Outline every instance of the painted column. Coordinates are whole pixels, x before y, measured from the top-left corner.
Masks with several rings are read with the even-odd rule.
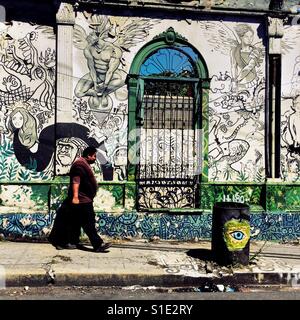
[[[72,109],[73,87],[72,83],[73,71],[73,59],[72,50],[73,28],[75,21],[75,14],[72,5],[67,3],[61,3],[56,17],[57,25],[57,107],[56,122],[72,122]]]
[[[72,43],[73,39],[73,28],[75,21],[75,13],[72,5],[67,3],[61,3],[58,11],[56,15],[57,29],[57,95],[56,118],[56,124],[61,123],[72,123],[72,110],[73,88],[73,47]],[[67,129],[63,126],[56,126],[56,137],[65,135],[72,136],[72,132],[59,132]],[[65,173],[61,169],[59,165],[55,165],[55,174],[58,175]],[[72,130],[69,127],[68,131]]]
[[[268,17],[268,36],[269,44],[268,42],[269,54],[269,125],[270,140],[269,153],[269,178],[279,178],[280,174],[280,132],[277,131],[280,123],[280,119],[281,81],[281,43],[284,31],[283,26],[283,20],[279,18]]]
[[[128,79],[129,83],[129,112],[128,135],[128,181],[135,181],[136,177],[136,167],[139,162],[139,157],[140,135],[138,131],[136,124],[136,120],[137,98],[136,100],[137,92],[137,87],[138,81],[136,77],[132,77]]]
[[[207,182],[208,180],[208,146],[209,140],[208,142],[209,136],[209,120],[208,116],[209,112],[208,113],[209,101],[209,94],[210,80],[206,79],[203,79],[202,84],[202,151],[203,155],[202,166],[202,170],[201,181],[203,182]]]

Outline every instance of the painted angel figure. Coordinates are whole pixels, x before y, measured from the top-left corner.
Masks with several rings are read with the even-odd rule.
[[[89,72],[80,79],[75,88],[75,95],[80,98],[89,96],[88,102],[91,109],[108,110],[112,108],[112,100],[109,94],[114,93],[117,99],[123,102],[127,97],[127,91],[123,87],[125,83],[126,72],[120,68],[123,63],[123,51],[129,51],[130,47],[145,39],[151,26],[147,19],[126,20],[124,21],[120,17],[120,24],[112,19],[104,16],[92,16],[90,19],[90,28],[94,30],[88,35],[81,26],[75,24],[74,31],[74,44],[76,48],[83,50],[89,70]]]
[[[262,62],[263,58],[263,51],[260,47],[253,43],[254,33],[253,29],[247,24],[240,24],[235,27],[235,31],[239,39],[238,44],[231,51],[232,71],[233,79],[234,83],[237,87],[246,89],[254,87],[258,82],[258,76],[257,69]]]
[[[234,28],[230,28],[221,22],[217,23],[207,22],[200,22],[201,26],[203,26],[203,33],[208,39],[209,44],[216,50],[227,56],[229,55],[231,64],[232,88],[234,90],[243,90],[253,88],[259,82],[260,74],[259,69],[264,57],[264,49],[261,42],[254,43],[254,31],[250,25],[242,23],[243,24],[237,24]]]

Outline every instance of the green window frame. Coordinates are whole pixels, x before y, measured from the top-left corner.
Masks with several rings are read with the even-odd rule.
[[[137,163],[136,164],[139,154],[139,135],[136,134],[138,128],[137,123],[138,117],[140,117],[140,111],[138,108],[138,104],[143,94],[143,76],[140,75],[140,71],[143,64],[149,57],[159,50],[168,48],[177,49],[183,46],[186,46],[190,48],[197,54],[197,58],[194,62],[194,66],[197,74],[197,91],[196,99],[200,100],[200,110],[201,114],[199,116],[201,120],[198,125],[202,131],[202,171],[200,175],[200,182],[208,182],[208,110],[209,92],[210,80],[207,66],[203,57],[196,48],[192,45],[183,37],[174,31],[174,30],[171,26],[167,31],[162,33],[146,44],[140,49],[134,58],[127,78],[128,92],[129,92],[128,99],[128,178],[129,181],[135,181],[136,177]]]

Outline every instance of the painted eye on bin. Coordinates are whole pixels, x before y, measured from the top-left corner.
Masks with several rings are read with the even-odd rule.
[[[230,233],[232,237],[236,240],[242,240],[245,236],[245,234],[241,231],[235,231]]]

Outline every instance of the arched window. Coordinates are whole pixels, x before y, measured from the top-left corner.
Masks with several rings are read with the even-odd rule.
[[[156,37],[139,51],[132,64],[128,78],[129,92],[129,158],[128,179],[136,181],[138,197],[137,206],[140,211],[181,208],[196,208],[198,203],[199,181],[205,179],[207,150],[205,156],[203,152],[203,138],[209,133],[203,131],[207,131],[207,116],[203,114],[203,103],[207,102],[208,76],[207,67],[202,57],[197,50],[170,27],[166,32]]]

